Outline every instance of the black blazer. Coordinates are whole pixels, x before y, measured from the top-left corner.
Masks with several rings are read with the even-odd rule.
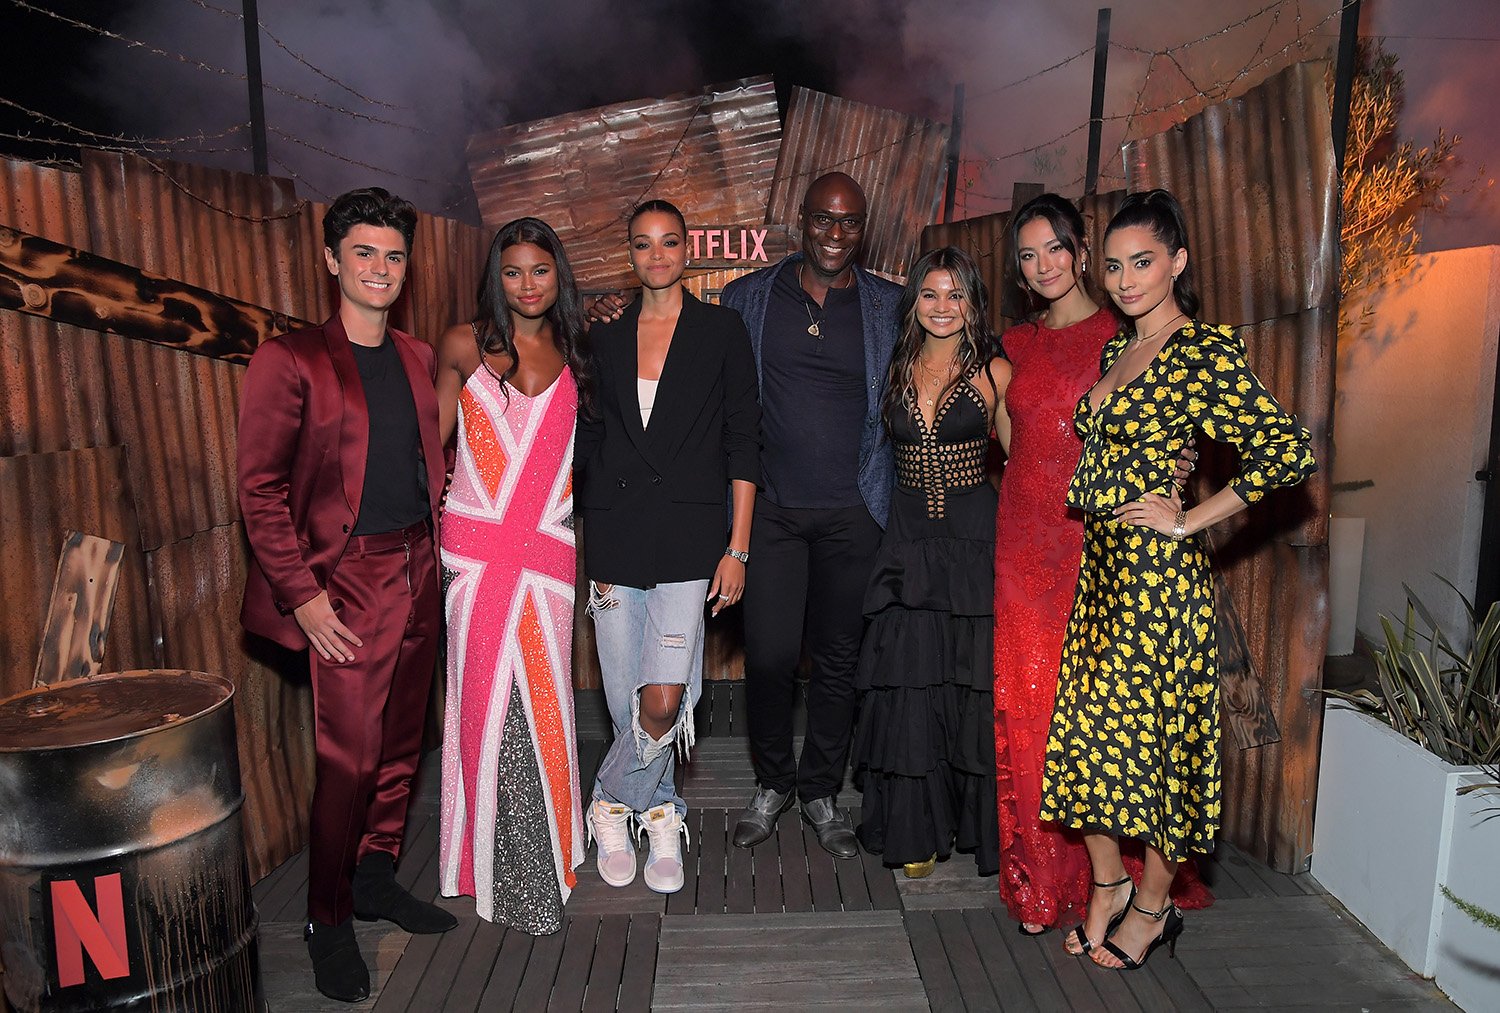
[[[760,415],[757,374],[748,336],[738,312],[700,301],[687,291],[662,372],[648,429],[642,427],[637,389],[639,299],[616,321],[594,324],[589,337],[596,363],[597,419],[579,418],[574,460],[576,501],[581,515],[585,572],[590,579],[635,587],[711,578],[726,548],[730,480],[760,483]]]

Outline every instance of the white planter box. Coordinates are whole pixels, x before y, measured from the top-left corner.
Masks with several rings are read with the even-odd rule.
[[[1469,1011],[1500,1010],[1500,933],[1476,922],[1443,898],[1436,951],[1436,982],[1460,1006]],[[1456,799],[1447,876],[1443,881],[1456,896],[1494,912],[1500,912],[1500,815],[1490,811],[1500,806],[1500,793],[1482,790]],[[1459,784],[1477,783],[1488,779],[1478,775],[1464,774]]]
[[[1453,882],[1449,874],[1459,779],[1476,768],[1448,765],[1378,720],[1340,701],[1330,701],[1325,709],[1311,871],[1318,881],[1416,972],[1431,978],[1438,968],[1438,935],[1446,902],[1437,887]],[[1494,850],[1480,866],[1494,872]],[[1500,952],[1499,937],[1492,942],[1491,954]],[[1472,1009],[1500,1009],[1500,1003]]]

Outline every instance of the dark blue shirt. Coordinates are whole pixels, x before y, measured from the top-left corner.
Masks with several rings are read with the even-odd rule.
[[[858,292],[854,286],[829,290],[821,307],[802,289],[796,269],[780,270],[769,297],[762,337],[762,466],[765,495],[776,505],[788,508],[837,508],[863,503],[858,483],[860,445],[867,403],[862,317]],[[814,323],[819,334],[808,333]]]

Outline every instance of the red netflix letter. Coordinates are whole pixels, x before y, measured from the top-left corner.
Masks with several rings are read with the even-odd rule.
[[[76,985],[84,981],[83,949],[87,951],[104,979],[112,979],[129,975],[129,964],[120,873],[97,877],[94,882],[98,909],[97,916],[89,907],[76,881],[61,880],[50,883],[56,955],[60,988]]]

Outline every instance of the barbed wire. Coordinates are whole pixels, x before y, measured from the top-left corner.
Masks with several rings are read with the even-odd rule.
[[[1049,66],[1010,82],[974,93],[970,98],[981,98],[1016,87],[1069,64],[1093,52],[1095,47],[1091,44],[1071,56]]]
[[[78,141],[46,136],[40,136],[26,132],[0,131],[0,138],[38,145],[67,148],[79,148],[86,147],[93,150],[140,154],[145,150],[138,146],[117,144],[106,141],[95,141],[81,146]],[[228,153],[249,151],[249,145],[219,147],[199,148],[187,153],[196,154]],[[34,161],[39,164],[56,161],[76,165],[81,163],[71,159],[43,159]],[[154,150],[150,153],[161,153]]]
[[[401,111],[411,111],[412,107],[388,102],[369,97],[341,80],[329,74],[295,51],[268,29],[263,21],[257,20],[256,25],[259,31],[276,46],[293,59],[320,77],[367,103],[389,109]],[[243,13],[219,7],[202,0],[186,0],[199,8],[243,23],[244,19]]]
[[[92,140],[113,144],[133,145],[142,150],[166,149],[190,143],[219,139],[236,132],[248,129],[248,121],[236,124],[215,133],[195,133],[172,138],[149,138],[97,132],[30,108],[0,95],[0,105],[13,109],[47,124],[77,133]],[[207,149],[216,151],[223,150],[246,150],[242,147],[233,149]]]
[[[258,224],[289,219],[300,215],[308,203],[304,198],[298,197],[296,207],[283,213],[264,215],[253,215],[240,212],[221,206],[211,199],[196,192],[172,175],[167,169],[148,157],[141,155],[139,157],[154,171],[165,179],[176,189],[192,200],[221,214],[240,220]]]
[[[418,183],[431,184],[432,180],[427,178],[406,175],[386,167],[379,166],[346,156],[309,141],[273,125],[267,125],[267,131],[286,140],[330,158],[371,171]]]
[[[298,173],[288,164],[276,155],[268,153],[268,158],[291,177],[295,184],[308,189],[315,195],[321,197],[324,203],[331,203],[333,199],[331,195],[311,183],[304,177]]]
[[[249,83],[247,75],[221,67],[178,53],[174,53],[153,45],[35,5],[24,0],[7,0],[13,6],[41,15],[90,33],[124,43],[130,48],[136,48],[211,73]],[[280,95],[359,119],[433,136],[433,132],[424,128],[374,115],[352,110],[263,81],[264,88]]]

